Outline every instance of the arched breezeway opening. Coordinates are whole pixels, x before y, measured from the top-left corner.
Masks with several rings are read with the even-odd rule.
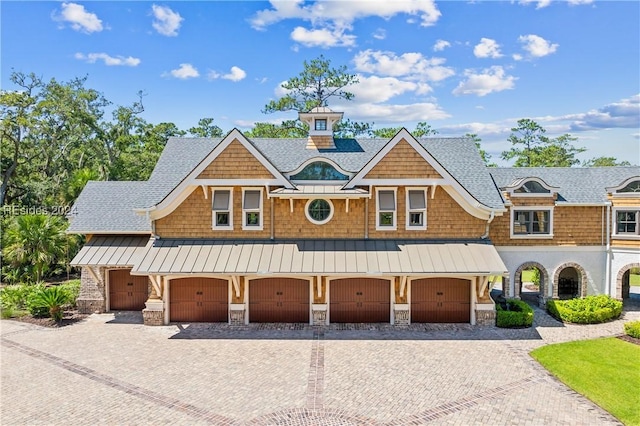
[[[640,304],[640,263],[632,263],[625,266],[618,271],[616,282],[616,298],[623,301],[623,303],[627,303],[632,299],[636,300]]]
[[[568,262],[559,266],[554,273],[553,297],[556,299],[569,299],[587,296],[587,285],[588,279],[585,269],[578,264],[573,262]]]
[[[522,299],[536,304],[544,308],[548,295],[548,286],[549,280],[547,271],[545,267],[539,263],[534,261],[524,263],[517,268],[514,275],[514,297]]]

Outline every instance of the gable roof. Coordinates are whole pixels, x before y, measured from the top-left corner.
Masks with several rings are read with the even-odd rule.
[[[640,176],[640,166],[635,166],[623,167],[555,168],[538,167],[526,168],[491,168],[490,172],[499,188],[504,188],[513,184],[516,180],[533,177],[541,178],[549,185],[557,188],[558,196],[557,203],[580,204],[604,204],[607,200],[607,188],[616,186],[633,176]]]
[[[75,202],[68,216],[70,223],[67,233],[89,234],[110,233],[122,233],[133,234],[138,233],[151,234],[151,226],[147,217],[136,214],[133,210],[140,195],[147,186],[147,182],[125,181],[89,181]]]

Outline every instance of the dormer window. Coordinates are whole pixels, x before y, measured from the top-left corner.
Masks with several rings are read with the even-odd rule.
[[[526,182],[519,187],[514,190],[513,193],[540,194],[548,194],[552,191],[542,186],[539,182],[531,180]]]
[[[640,180],[634,180],[636,181],[632,181],[628,184],[622,188],[616,191],[618,193],[633,193],[640,194]]]
[[[522,178],[518,179],[504,189],[508,193],[510,197],[554,197],[560,188],[551,186],[549,185],[541,179],[534,177],[527,178]]]
[[[319,131],[323,131],[327,130],[327,120],[325,119],[315,119],[315,130]]]
[[[323,161],[315,161],[308,164],[300,171],[289,176],[292,181],[347,181],[350,177],[336,169],[333,165]]]

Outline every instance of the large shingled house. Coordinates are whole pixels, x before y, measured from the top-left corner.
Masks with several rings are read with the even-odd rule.
[[[390,139],[335,139],[331,128],[343,115],[321,107],[299,116],[311,128],[307,139],[249,139],[235,129],[222,138],[170,138],[148,182],[89,182],[74,205],[69,232],[87,234],[87,241],[72,263],[82,268],[82,286],[78,304],[84,312],[142,310],[146,325],[174,322],[227,322],[233,324],[260,322],[299,322],[313,324],[377,322],[397,324],[441,322],[491,324],[496,316],[489,290],[500,279],[507,297],[520,297],[522,270],[536,267],[541,274],[540,305],[552,298],[604,293],[622,299],[628,294],[629,269],[640,266],[640,168],[486,168],[472,140],[464,138],[415,138],[404,129]]]

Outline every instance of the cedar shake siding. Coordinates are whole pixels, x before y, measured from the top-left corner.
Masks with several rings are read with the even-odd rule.
[[[234,139],[223,152],[219,154],[216,158],[198,177],[198,179],[272,179],[275,177],[238,141]]]
[[[373,167],[365,177],[368,179],[387,179],[410,178],[441,178],[437,171],[412,147],[403,139],[394,147],[390,150],[384,158]]]

